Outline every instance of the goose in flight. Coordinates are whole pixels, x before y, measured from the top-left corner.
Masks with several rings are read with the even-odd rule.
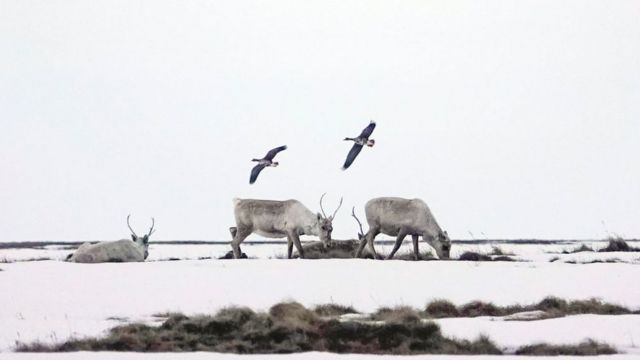
[[[358,155],[362,149],[365,144],[369,147],[373,147],[375,144],[375,139],[369,139],[376,126],[376,122],[371,121],[369,125],[364,129],[358,137],[354,138],[345,138],[344,141],[353,141],[354,144],[350,151],[342,168],[344,171],[351,165]]]
[[[252,159],[253,162],[258,162],[258,164],[252,169],[250,177],[250,184],[254,184],[258,176],[262,170],[266,167],[277,167],[280,163],[273,161],[274,157],[280,152],[287,149],[287,145],[284,145],[273,149],[269,151],[265,157],[261,159]]]

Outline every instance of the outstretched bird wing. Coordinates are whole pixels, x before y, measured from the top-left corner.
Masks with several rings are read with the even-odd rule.
[[[285,145],[273,149],[268,152],[264,159],[269,160],[273,160],[274,157],[280,152],[287,149],[287,146]]]
[[[364,129],[360,135],[361,138],[367,138],[371,135],[374,130],[376,126],[376,123],[373,121],[371,121],[369,125]]]
[[[258,164],[252,169],[250,177],[250,184],[254,184],[257,179],[257,178],[260,173],[266,166],[265,164]]]
[[[358,144],[354,144],[349,153],[343,166],[343,170],[346,170],[353,162],[356,158],[360,152],[362,150],[363,146]]]

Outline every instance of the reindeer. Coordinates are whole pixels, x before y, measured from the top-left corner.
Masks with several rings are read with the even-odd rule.
[[[133,241],[125,239],[107,242],[100,242],[95,244],[87,243],[82,244],[74,253],[68,256],[67,261],[79,263],[127,262],[143,262],[148,256],[149,237],[153,234],[155,221],[152,217],[152,224],[148,233],[141,237],[136,234],[129,223],[130,215],[127,215],[127,225],[131,232],[131,237]]]
[[[374,248],[374,239],[380,233],[392,236],[397,236],[395,244],[391,252],[385,259],[392,259],[407,235],[411,235],[413,240],[414,256],[416,260],[420,259],[418,243],[420,235],[424,241],[434,248],[440,259],[448,259],[450,254],[451,242],[446,231],[442,231],[425,202],[419,199],[407,199],[388,197],[371,199],[364,207],[369,228],[368,234],[364,235],[361,223],[352,212],[360,227],[359,238],[360,242],[355,257],[360,257],[366,243],[373,258],[378,258]]]
[[[300,241],[300,235],[309,235],[318,236],[325,247],[330,246],[333,219],[342,205],[342,197],[339,205],[331,216],[327,216],[323,208],[323,199],[326,193],[320,197],[320,208],[322,213],[315,214],[297,200],[275,201],[270,200],[238,199],[233,199],[236,227],[231,227],[230,231],[233,238],[231,245],[233,250],[234,258],[241,258],[240,244],[252,233],[269,238],[287,238],[288,244],[287,258],[291,259],[294,244],[299,254],[300,258],[304,258],[304,250]]]

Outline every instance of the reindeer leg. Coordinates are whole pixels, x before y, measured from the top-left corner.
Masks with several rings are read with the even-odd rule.
[[[251,234],[251,231],[240,228],[241,229],[236,229],[234,238],[231,243],[235,259],[240,259],[242,253],[240,248],[240,244]]]
[[[291,232],[289,236],[291,237],[296,248],[298,252],[301,259],[304,259],[304,251],[300,241],[299,236],[296,232]]]
[[[292,236],[287,236],[287,258],[290,259],[292,258],[293,248],[293,241],[291,237]]]
[[[379,233],[380,232],[379,228],[373,228],[369,230],[369,231],[366,238],[369,251],[373,257],[374,259],[378,259],[378,256],[375,250],[374,245],[374,240],[375,238]]]
[[[364,235],[360,241],[360,242],[354,257],[357,258],[359,258],[364,248],[367,243],[367,239],[366,234],[365,237]]]
[[[407,233],[404,229],[400,229],[400,231],[397,237],[396,242],[390,254],[387,255],[386,260],[392,259],[393,257],[400,247],[403,241],[407,234]]]
[[[414,254],[415,260],[420,260],[419,247],[418,243],[419,241],[419,236],[417,235],[412,235],[413,246],[414,250]]]

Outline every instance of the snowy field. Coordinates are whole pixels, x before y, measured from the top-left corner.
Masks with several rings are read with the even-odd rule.
[[[551,295],[567,299],[584,299],[593,297],[640,310],[640,253],[606,253],[588,252],[561,254],[582,244],[574,243],[548,244],[497,244],[502,251],[521,261],[505,262],[329,260],[280,260],[286,248],[284,244],[250,245],[242,247],[252,260],[216,260],[230,250],[229,245],[169,245],[156,243],[151,246],[147,263],[74,264],[59,261],[72,251],[64,246],[47,246],[41,249],[0,249],[0,284],[2,291],[0,307],[0,358],[35,359],[46,358],[36,354],[8,354],[18,342],[59,342],[72,337],[97,336],[113,326],[131,321],[160,322],[154,314],[173,312],[192,314],[211,313],[227,305],[245,305],[260,311],[284,300],[294,300],[308,306],[327,303],[350,305],[360,311],[371,312],[383,306],[407,305],[422,309],[432,299],[446,299],[458,304],[476,300],[490,301],[498,305],[531,304]],[[472,340],[482,334],[487,335],[503,348],[510,349],[538,342],[559,344],[574,343],[590,338],[608,343],[629,354],[640,355],[640,315],[601,316],[597,315],[579,315],[555,319],[532,321],[505,321],[501,318],[484,317],[437,320],[446,336]],[[451,256],[455,258],[465,251],[492,253],[494,244],[454,244]],[[359,359],[368,357],[318,354],[288,356],[258,356],[257,359],[286,358],[332,358]],[[147,358],[139,354],[109,354],[108,359],[128,359]],[[86,358],[85,354],[63,354],[53,358]],[[201,358],[204,354],[183,354],[172,358]],[[595,249],[605,247],[605,241],[585,244]],[[381,253],[389,251],[389,243],[377,246]],[[222,359],[236,359],[231,355],[223,355]],[[588,263],[595,260],[619,262]],[[408,243],[401,251],[409,252]],[[54,260],[25,261],[43,258]]]
[[[601,249],[607,246],[607,241],[600,240],[588,241],[556,241],[540,244],[523,243],[519,244],[515,241],[495,241],[487,240],[480,243],[455,242],[451,250],[451,257],[456,258],[465,252],[470,251],[485,254],[491,253],[495,247],[517,260],[539,262],[548,262],[557,257],[562,262],[590,262],[595,260],[640,263],[640,252],[595,253],[591,252],[582,252],[567,254],[562,252],[571,252],[584,245],[595,250]],[[190,260],[195,260],[221,257],[232,249],[227,242],[206,243],[194,245],[172,244],[157,242],[151,244],[147,261]],[[48,245],[41,248],[18,248],[0,249],[0,262],[9,262],[39,259],[64,260],[73,250],[78,245]],[[265,243],[257,242],[245,242],[242,246],[242,251],[252,258],[268,259],[286,257],[286,243]],[[391,240],[376,241],[376,250],[382,254],[389,253],[394,244]],[[411,241],[407,238],[397,254],[412,253]],[[420,248],[421,252],[429,251],[430,247],[420,241]],[[632,247],[640,247],[640,241],[636,240],[627,241]]]

